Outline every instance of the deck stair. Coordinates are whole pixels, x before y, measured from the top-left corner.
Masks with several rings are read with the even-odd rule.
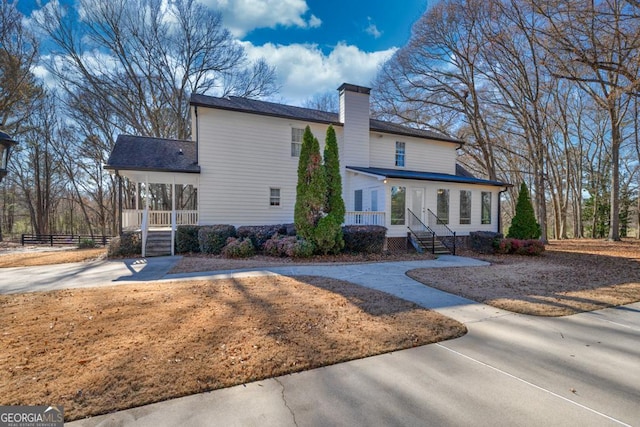
[[[146,245],[146,252],[145,256],[148,257],[164,256],[171,255],[171,231],[151,231],[151,229],[148,233]]]
[[[451,252],[433,233],[426,231],[418,231],[414,233],[411,233],[410,237],[415,248],[420,252],[427,252],[432,253],[435,255],[440,255],[451,254]]]

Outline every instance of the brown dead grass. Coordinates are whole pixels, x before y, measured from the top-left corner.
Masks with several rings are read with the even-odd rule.
[[[539,257],[509,256],[481,256],[469,254],[492,262],[492,266],[467,268],[418,269],[408,272],[409,276],[429,286],[510,311],[539,316],[562,316],[640,301],[640,241],[631,239],[617,242],[586,240],[554,241],[549,244],[544,255]]]
[[[257,255],[246,259],[229,259],[221,256],[197,254],[184,256],[168,273],[180,273],[261,268],[262,267],[273,267],[287,265],[337,264],[343,264],[377,262],[428,260],[436,258],[431,254],[426,254],[395,252],[388,252],[380,254],[346,254],[322,256],[316,256],[309,258],[296,259],[290,258],[281,258]]]
[[[292,278],[278,276],[211,281],[160,282],[93,289],[69,290],[0,296],[0,405],[63,404],[67,421],[205,391],[461,336],[467,330],[460,323],[384,293],[337,280],[315,277]]]
[[[0,268],[41,266],[46,265],[80,262],[88,261],[98,259],[106,256],[106,249],[102,248],[100,249],[71,249],[48,251],[41,250],[0,252]]]

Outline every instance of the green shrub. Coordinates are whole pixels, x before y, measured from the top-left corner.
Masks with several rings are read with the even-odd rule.
[[[222,255],[227,258],[245,258],[253,256],[255,253],[255,249],[253,244],[251,240],[247,238],[237,239],[232,237],[227,240],[227,244],[222,250]]]
[[[533,207],[530,198],[528,189],[524,181],[521,185],[515,211],[515,216],[513,217],[511,225],[507,234],[507,238],[522,239],[538,239],[541,235],[541,229],[536,220]]]
[[[278,257],[307,258],[313,255],[315,247],[312,243],[304,239],[293,236],[287,236],[275,235],[264,244],[264,252],[266,255]]]
[[[337,254],[344,248],[344,242],[341,224],[344,221],[330,214],[318,220],[318,224],[313,232],[313,238],[317,251],[325,255],[330,253]]]
[[[198,233],[198,238],[200,250],[202,253],[209,254],[213,254],[217,255],[221,253],[229,237],[236,237],[236,231],[234,226],[230,225],[214,225],[201,227]]]
[[[497,239],[495,244],[496,246],[496,253],[503,254],[511,254],[533,256],[541,255],[545,250],[545,246],[540,240],[534,239],[525,239],[527,240],[520,239],[507,238],[503,239]]]
[[[140,232],[125,232],[119,236],[114,237],[111,241],[108,247],[108,256],[111,257],[137,256],[141,256],[142,250],[142,240]]]
[[[82,239],[81,239],[78,245],[79,250],[80,249],[85,249],[96,248],[97,246],[96,242],[92,239],[88,238],[84,238]]]
[[[237,236],[240,238],[249,238],[254,246],[257,250],[263,250],[264,243],[276,234],[287,234],[287,225],[281,224],[277,224],[275,225],[247,226],[242,226],[237,229]]]
[[[366,253],[380,253],[383,251],[387,230],[384,226],[370,225],[350,225],[342,227],[345,245],[343,249],[347,252]]]
[[[200,248],[198,234],[200,226],[190,225],[179,225],[176,230],[176,253],[196,253],[200,252]]]

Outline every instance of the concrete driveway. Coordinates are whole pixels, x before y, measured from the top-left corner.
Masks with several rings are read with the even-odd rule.
[[[212,426],[332,426],[337,425],[380,426],[431,426],[454,425],[465,426],[536,425],[573,426],[640,425],[640,303],[561,318],[543,318],[513,314],[426,287],[408,278],[404,273],[407,269],[451,265],[475,265],[477,261],[456,257],[444,257],[437,261],[267,269],[255,272],[227,273],[216,276],[270,274],[315,274],[344,279],[398,295],[462,321],[470,331],[463,338],[368,358],[216,391],[190,396],[70,423],[71,426]],[[110,263],[81,268],[75,284],[83,286],[92,281],[97,285],[130,282],[141,277],[132,265],[116,267]],[[3,269],[0,275],[0,292],[46,288],[48,280],[60,283],[31,269]],[[166,275],[168,259],[162,268],[160,259],[149,259],[147,275],[173,281],[183,276]],[[33,278],[33,284],[10,285],[6,272],[16,280],[17,276]],[[75,280],[72,266],[63,269],[67,282]],[[212,274],[197,273],[189,277],[216,277]]]

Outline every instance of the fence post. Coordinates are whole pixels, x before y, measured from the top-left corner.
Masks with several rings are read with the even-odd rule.
[[[24,246],[25,234],[22,234],[21,237],[21,245]]]
[[[48,235],[50,236],[50,245],[52,248],[53,244],[53,236],[52,234]]]

